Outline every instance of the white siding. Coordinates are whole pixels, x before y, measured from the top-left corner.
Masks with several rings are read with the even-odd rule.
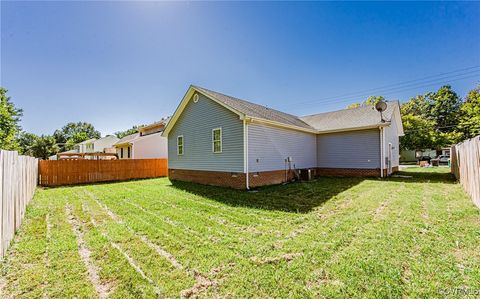
[[[296,168],[309,168],[316,167],[316,137],[314,134],[262,125],[258,124],[248,124],[249,172],[257,172],[264,171],[281,170],[285,169],[285,159],[291,156]]]
[[[371,130],[364,130],[325,134],[317,135],[317,155],[318,167],[325,168],[336,168],[375,169],[380,168],[380,129],[373,129]]]
[[[133,147],[133,158],[136,159],[165,158],[168,158],[168,151],[167,138],[162,136],[160,132],[153,134],[141,137],[134,142]]]
[[[395,114],[393,114],[392,117],[391,121],[391,125],[387,127],[385,127],[385,157],[388,157],[388,144],[392,142],[392,167],[398,166],[399,164],[399,139],[397,131],[397,127],[395,119]]]

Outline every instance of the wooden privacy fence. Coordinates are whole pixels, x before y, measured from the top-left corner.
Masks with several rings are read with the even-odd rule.
[[[32,198],[34,194],[38,179],[38,160],[32,157],[18,155],[16,151],[8,151],[0,150],[0,259],[2,259],[10,243],[14,236],[16,230],[20,227],[27,205]]]
[[[39,162],[39,183],[43,186],[54,186],[80,184],[111,181],[120,181],[134,179],[162,177],[168,175],[167,159],[126,159],[124,160],[43,160]]]
[[[462,142],[451,147],[451,171],[460,182],[466,191],[471,197],[474,203],[480,208],[480,135],[471,139]]]

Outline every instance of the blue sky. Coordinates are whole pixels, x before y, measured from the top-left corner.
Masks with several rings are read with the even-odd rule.
[[[480,2],[427,2],[383,3],[344,2],[340,3],[206,2],[11,2],[1,1],[1,85],[7,88],[15,104],[25,110],[21,126],[29,132],[49,134],[69,121],[89,121],[104,134],[155,121],[173,112],[190,84],[194,84],[266,105],[297,115],[304,115],[344,108],[349,103],[363,100],[369,95],[384,95],[388,99],[408,100],[412,96],[436,89],[444,83],[450,83],[462,97],[480,81]]]

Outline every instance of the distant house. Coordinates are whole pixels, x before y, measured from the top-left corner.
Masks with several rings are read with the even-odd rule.
[[[160,121],[140,128],[138,133],[131,134],[120,139],[114,146],[119,159],[140,159],[163,158],[167,158],[168,156],[167,138],[162,136],[162,133],[168,120],[169,119],[163,119]]]
[[[89,139],[82,142],[75,144],[73,150],[78,153],[82,153],[93,152],[93,142],[97,139]]]
[[[91,141],[86,144],[88,152],[108,152],[109,150],[110,149],[114,148],[114,144],[118,142],[120,139],[114,135],[107,135],[107,136]]]
[[[362,107],[299,117],[196,86],[190,86],[163,133],[168,139],[169,177],[174,180],[180,180],[239,188],[247,188],[265,185],[282,183],[299,174],[363,176],[385,176],[397,171],[399,163],[399,136],[403,136],[403,129],[398,101],[387,102],[387,108],[382,115],[371,106]]]

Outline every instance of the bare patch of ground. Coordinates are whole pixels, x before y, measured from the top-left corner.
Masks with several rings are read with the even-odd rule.
[[[90,216],[90,221],[93,226],[98,229],[102,236],[109,241],[110,245],[122,254],[128,262],[133,269],[144,279],[152,285],[154,286],[155,292],[159,295],[162,293],[160,289],[151,278],[149,278],[137,264],[135,260],[126,253],[118,244],[114,242],[106,232],[100,228],[100,226],[91,215],[85,205],[81,205],[85,212],[87,212]]]
[[[259,258],[255,256],[249,259],[254,263],[260,265],[265,264],[274,264],[283,261],[290,262],[297,257],[302,256],[302,253],[289,253],[274,257],[268,257],[263,259],[259,259]]]
[[[167,259],[175,268],[180,269],[184,268],[182,264],[170,253],[158,245],[149,240],[148,238],[142,235],[139,235],[130,227],[117,215],[112,211],[103,203],[99,201],[94,194],[88,193],[91,198],[107,213],[110,218],[118,224],[122,225],[133,234],[141,239],[142,242],[157,252],[161,256]],[[187,270],[187,274],[192,275],[196,282],[192,288],[185,290],[181,292],[181,297],[194,297],[207,289],[211,286],[215,285],[216,281],[212,281],[206,276],[195,270]]]
[[[70,206],[66,206],[67,219],[71,226],[74,233],[76,237],[78,248],[78,252],[83,262],[87,269],[88,275],[90,281],[94,287],[97,294],[100,298],[107,298],[111,288],[109,285],[102,283],[98,273],[99,273],[99,270],[94,264],[91,257],[91,252],[86,245],[84,238],[83,232],[81,228],[81,224],[79,222],[72,213],[72,210]]]
[[[46,224],[46,239],[45,252],[44,256],[45,268],[48,270],[50,268],[49,255],[49,245],[51,238],[51,233],[52,225],[50,221],[49,214],[50,213],[47,213],[45,218]],[[47,273],[44,273],[44,281],[42,287],[42,297],[44,298],[48,298],[48,296],[46,292],[46,288],[48,284],[47,275]]]

